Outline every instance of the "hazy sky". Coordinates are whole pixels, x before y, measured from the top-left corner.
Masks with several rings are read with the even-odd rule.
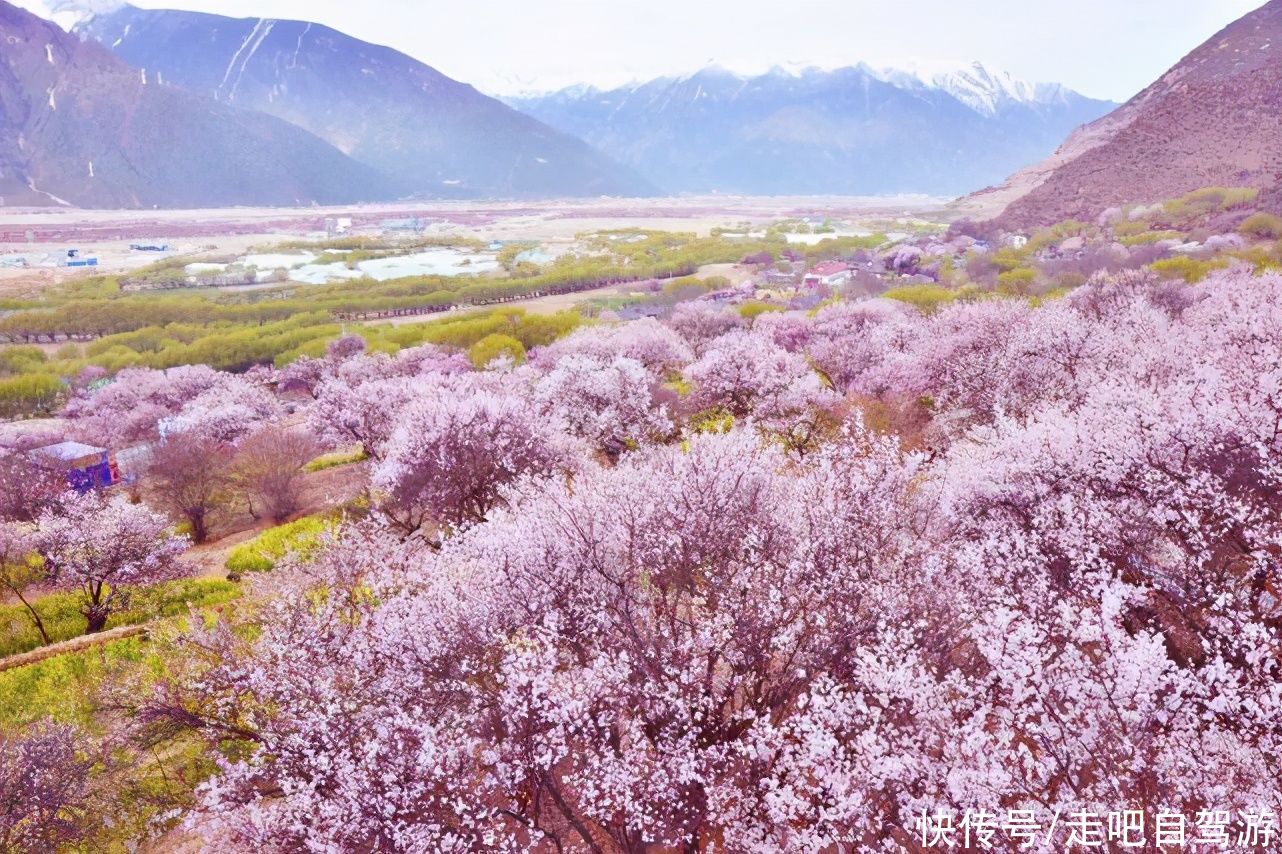
[[[979,61],[1032,82],[1061,82],[1087,95],[1124,101],[1220,28],[1262,4],[1264,0],[358,0],[139,0],[136,5],[200,10],[242,17],[294,18],[319,21],[363,39],[393,46],[455,77],[490,92],[507,93],[520,88],[554,88],[578,82],[617,85],[631,80],[691,71],[713,62],[742,71],[763,70],[775,64],[906,66]],[[17,0],[34,9],[57,0]]]

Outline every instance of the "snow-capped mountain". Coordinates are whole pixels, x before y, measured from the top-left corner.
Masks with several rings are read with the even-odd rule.
[[[74,28],[96,15],[110,13],[124,5],[123,0],[15,0],[13,5],[26,10],[39,17],[57,24],[64,31],[71,32]]]
[[[696,192],[793,193],[966,192],[1001,179],[1015,169],[1045,157],[1069,131],[1108,112],[1114,104],[1087,98],[1058,85],[1027,83],[977,63],[956,68],[874,69],[864,64],[834,69],[779,64],[762,74],[745,74],[714,65],[681,77],[666,77],[608,90],[579,86],[543,95],[508,98],[509,103],[559,129],[585,139],[670,190]]]
[[[926,88],[938,89],[948,93],[977,112],[990,117],[995,115],[1004,107],[1017,104],[1032,105],[1062,103],[1076,94],[1058,84],[1032,83],[1015,78],[1009,72],[991,69],[979,62],[931,73],[919,70],[914,72],[890,69],[883,71],[885,81],[892,82],[906,74],[913,74],[918,83]]]

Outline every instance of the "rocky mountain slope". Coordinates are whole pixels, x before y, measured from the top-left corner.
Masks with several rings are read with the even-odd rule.
[[[347,154],[393,178],[405,192],[425,196],[536,196],[645,195],[655,189],[639,176],[571,136],[561,133],[398,51],[364,42],[321,25],[298,21],[234,18],[191,12],[139,9],[128,5],[88,17],[75,30],[82,38],[101,43],[127,62],[175,84],[230,105],[271,114],[315,133]]]
[[[746,77],[714,66],[682,78],[664,78],[609,91],[578,87],[546,95],[509,99],[514,106],[564,131],[581,137],[673,191],[761,193],[962,193],[998,180],[1015,168],[1046,156],[1068,131],[1107,112],[1113,104],[1089,99],[1061,87],[1022,83],[978,65],[927,78],[905,72],[878,71],[862,65],[830,71],[776,69],[764,75]]]
[[[1049,160],[1015,174],[1001,185],[975,194],[960,205],[960,213],[999,213],[1000,222],[1010,227],[1029,227],[1075,218],[1088,220],[1110,206],[1168,199],[1206,186],[1245,186],[1262,188],[1262,203],[1276,207],[1282,203],[1282,70],[1282,0],[1273,0],[1214,35],[1141,93],[1109,115],[1073,133]]]
[[[87,207],[196,207],[248,204],[340,203],[392,196],[393,190],[385,179],[306,131],[269,116],[247,112],[164,84],[154,74],[130,66],[94,43],[85,43],[53,24],[8,3],[0,4],[0,166],[0,195],[5,205],[73,205]]]

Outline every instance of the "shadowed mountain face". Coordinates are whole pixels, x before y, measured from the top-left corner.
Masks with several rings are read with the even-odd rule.
[[[1023,228],[1075,218],[1090,219],[1112,205],[1147,203],[1174,197],[1206,186],[1245,186],[1262,188],[1261,204],[1276,208],[1282,205],[1282,29],[1282,0],[1274,0],[1240,19],[1204,43],[1144,91],[1111,114],[1071,135],[1050,160],[1012,176],[1003,186],[976,194],[970,201],[982,204],[987,196],[1005,207],[999,219],[1006,226]]]
[[[1106,112],[1113,104],[1089,99],[1058,86],[1029,86],[976,65],[926,82],[904,73],[882,73],[863,66],[827,71],[811,69],[796,75],[779,70],[749,79],[714,67],[680,79],[665,78],[607,92],[580,87],[545,95],[510,99],[512,104],[557,128],[580,137],[673,191],[779,194],[802,193],[963,193],[1000,179],[1014,169],[1047,155],[1069,130]]]
[[[120,58],[170,82],[228,105],[266,112],[313,132],[347,154],[393,178],[404,192],[425,196],[540,196],[647,195],[654,187],[576,138],[559,132],[395,50],[366,43],[320,25],[295,21],[233,18],[189,12],[124,8],[91,17],[77,28],[77,34],[110,48]]]
[[[160,83],[153,75],[131,67],[94,43],[84,43],[54,25],[8,3],[0,2],[0,34],[5,48],[0,54],[0,195],[6,205],[68,204],[86,207],[199,207],[241,204],[341,203],[391,196],[389,182],[310,133],[269,116],[247,112]]]

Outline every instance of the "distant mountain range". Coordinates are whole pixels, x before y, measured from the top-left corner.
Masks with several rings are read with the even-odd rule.
[[[1209,186],[1260,187],[1260,207],[1282,211],[1282,0],[1274,0],[1223,29],[1188,55],[1153,84],[1112,113],[1074,132],[1050,158],[1015,174],[999,186],[974,194],[959,204],[960,212],[999,213],[999,222],[1011,227],[1043,225],[1071,218],[1092,219],[1108,207],[1130,203],[1151,203]]]
[[[161,84],[155,75],[133,68],[96,44],[83,42],[53,24],[5,2],[0,2],[0,195],[5,205],[72,205],[86,207],[178,207],[246,204],[279,205],[385,198],[393,192],[386,179],[306,131],[279,119],[247,111]]]
[[[316,134],[350,157],[385,174],[402,194],[432,197],[539,197],[653,194],[656,187],[575,137],[555,130],[398,51],[364,42],[319,24],[289,20],[241,19],[191,12],[141,9],[124,5],[112,11],[88,16],[74,30],[80,37],[105,45],[124,61],[156,77],[226,105],[267,113]]]
[[[118,207],[334,204],[412,197],[543,197],[676,193],[813,194],[963,193],[1000,182],[957,203],[960,214],[996,215],[1012,228],[1093,216],[1109,205],[1160,200],[1210,185],[1259,187],[1262,206],[1282,209],[1282,0],[1274,0],[1224,29],[1121,108],[1051,84],[1027,84],[978,64],[930,75],[858,65],[834,70],[802,69],[744,75],[717,67],[604,91],[586,86],[498,101],[399,52],[358,40],[317,24],[135,8],[103,0],[58,0],[58,12],[80,9],[73,33],[0,0],[0,204]]]
[[[1059,85],[1032,85],[977,64],[927,78],[904,71],[879,71],[863,65],[833,70],[776,70],[757,76],[740,75],[715,66],[684,77],[659,79],[607,91],[579,86],[544,95],[509,98],[509,103],[556,128],[582,138],[670,191],[763,194],[867,194],[913,192],[954,195],[997,181],[1015,169],[1046,156],[1074,128],[1107,113],[1115,104],[1084,97]]]

